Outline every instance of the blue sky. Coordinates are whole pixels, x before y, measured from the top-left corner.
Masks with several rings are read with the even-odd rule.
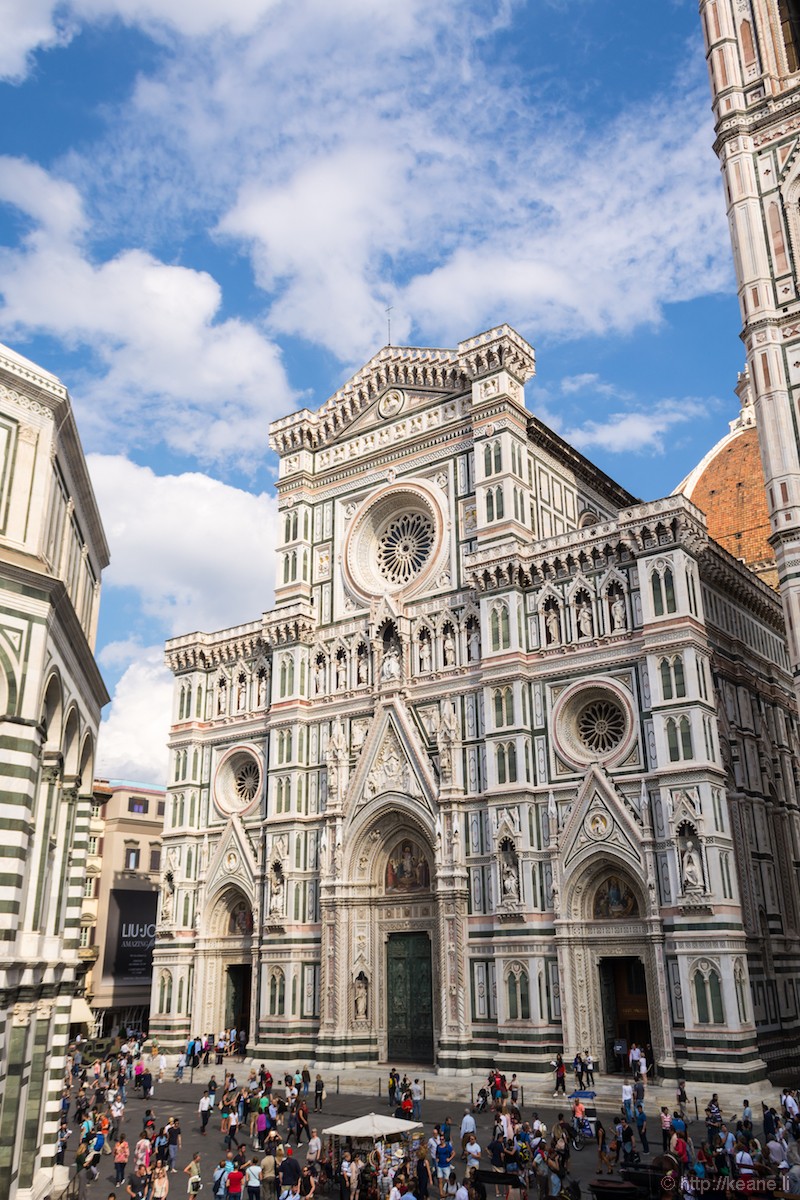
[[[0,71],[0,339],[62,377],[71,391],[111,547],[112,563],[104,579],[98,655],[113,696],[100,744],[99,771],[112,776],[163,783],[170,683],[161,663],[164,637],[251,620],[271,604],[274,533],[273,467],[266,445],[267,422],[298,405],[317,406],[386,341],[386,307],[391,304],[393,342],[447,346],[506,320],[537,348],[538,376],[527,388],[527,405],[635,494],[651,499],[670,492],[723,433],[737,412],[733,388],[743,355],[696,0],[394,0],[6,0]]]

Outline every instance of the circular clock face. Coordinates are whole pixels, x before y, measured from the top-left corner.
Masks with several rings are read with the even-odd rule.
[[[227,814],[244,811],[257,801],[262,789],[262,770],[260,761],[251,750],[242,748],[228,754],[219,765],[214,782],[214,798],[216,806],[223,812]]]

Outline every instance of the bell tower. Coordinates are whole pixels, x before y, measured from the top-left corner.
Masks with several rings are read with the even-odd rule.
[[[768,510],[786,619],[789,652],[797,691],[800,685],[800,0],[699,0],[715,116],[715,149],[721,164],[738,287],[743,339],[747,354],[766,485]]]

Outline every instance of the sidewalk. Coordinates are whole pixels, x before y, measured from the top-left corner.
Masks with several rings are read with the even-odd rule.
[[[692,1119],[701,1119],[712,1094],[717,1093],[725,1117],[741,1112],[743,1099],[747,1097],[755,1113],[760,1114],[761,1101],[777,1106],[779,1090],[765,1082],[741,1087],[729,1085],[687,1085],[688,1112]],[[321,1071],[329,1097],[337,1093],[353,1096],[374,1097],[382,1106],[387,1104],[388,1069],[368,1067]],[[486,1081],[486,1075],[469,1078],[437,1074],[429,1068],[406,1067],[405,1072],[411,1079],[418,1078],[423,1085],[425,1099],[445,1100],[465,1106],[471,1104]],[[213,1074],[221,1086],[226,1072],[232,1069],[239,1084],[244,1083],[252,1069],[258,1070],[263,1060],[249,1057],[243,1062],[228,1056],[221,1066],[198,1067],[194,1072],[194,1085],[204,1087]],[[520,1106],[526,1109],[553,1106],[553,1087],[551,1077],[523,1075],[517,1075],[520,1083]],[[596,1104],[607,1112],[616,1112],[620,1106],[623,1075],[603,1075],[595,1071]],[[647,1107],[650,1112],[664,1105],[672,1111],[676,1104],[675,1088],[671,1085],[661,1086],[648,1083],[646,1090]],[[267,1061],[266,1065],[272,1073],[276,1087],[282,1086],[283,1075],[305,1065],[294,1061],[281,1064]],[[168,1056],[170,1068],[166,1079],[174,1079],[174,1056]],[[567,1092],[574,1090],[568,1073]],[[184,1079],[190,1081],[192,1072],[187,1068]],[[313,1079],[317,1069],[310,1064]]]

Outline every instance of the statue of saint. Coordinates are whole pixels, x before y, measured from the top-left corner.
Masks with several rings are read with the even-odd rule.
[[[445,666],[450,666],[455,665],[455,643],[451,629],[447,628],[444,634],[443,643],[443,661]]]
[[[357,1020],[364,1020],[367,1018],[368,1006],[368,995],[366,982],[361,974],[355,981],[354,986],[354,1000],[355,1016]]]
[[[419,652],[420,666],[421,673],[429,673],[431,669],[431,648],[429,639],[426,637],[420,640]]]
[[[282,873],[276,869],[277,863],[272,869],[271,894],[269,912],[271,916],[282,916],[283,878]]]
[[[325,690],[325,669],[323,661],[318,661],[315,668],[315,686],[316,694],[319,695],[324,694]]]
[[[469,661],[476,662],[480,660],[480,637],[477,626],[473,625],[469,635],[468,643],[469,653]]]
[[[616,594],[611,605],[612,631],[625,630],[627,624],[624,600],[619,594]]]
[[[556,645],[560,643],[561,639],[561,633],[559,615],[557,607],[551,606],[545,612],[546,640],[548,645]]]
[[[227,708],[227,684],[225,678],[218,680],[217,691],[217,715],[225,715]]]
[[[336,677],[337,689],[342,691],[346,686],[346,679],[347,675],[346,662],[344,658],[338,658],[336,666]]]
[[[366,653],[360,653],[357,658],[357,682],[361,685],[368,683],[368,666]]]
[[[578,611],[577,615],[579,635],[582,638],[591,638],[593,635],[593,626],[591,610],[590,606],[588,602],[583,602],[578,607]]]
[[[174,886],[171,875],[167,872],[162,881],[162,894],[161,921],[162,925],[166,925],[170,924],[173,918]]]
[[[692,841],[688,839],[682,859],[682,877],[684,890],[692,890],[703,889],[703,877],[701,861]]]
[[[396,682],[400,680],[401,674],[401,669],[400,656],[397,647],[391,643],[385,651],[381,668],[381,680],[384,682]]]
[[[519,886],[517,873],[512,864],[508,863],[503,870],[503,892],[505,900],[511,900],[516,901],[519,897]]]

